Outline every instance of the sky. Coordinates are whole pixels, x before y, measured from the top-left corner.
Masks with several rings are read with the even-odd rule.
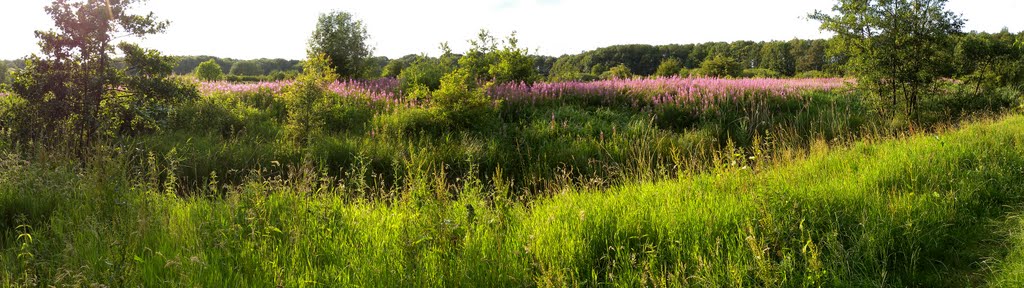
[[[826,38],[830,35],[818,31],[818,23],[806,19],[807,14],[815,10],[829,11],[835,0],[478,0],[437,0],[433,1],[391,0],[334,1],[326,0],[150,0],[137,7],[140,12],[153,11],[159,18],[172,21],[165,34],[153,35],[138,41],[143,47],[157,49],[169,55],[207,55],[240,59],[269,58],[303,59],[308,38],[314,28],[318,15],[335,10],[348,11],[366,24],[375,55],[396,58],[409,54],[439,55],[439,44],[447,41],[455,53],[468,49],[467,40],[474,38],[480,29],[488,29],[494,36],[503,37],[516,30],[521,47],[530,48],[533,54],[558,56],[618,44],[663,44],[747,40],[757,41]],[[0,59],[15,59],[39,51],[33,32],[52,28],[52,21],[42,9],[52,0],[0,0]],[[1024,18],[1018,15],[1024,8],[1022,0],[949,0],[946,8],[967,18],[965,30],[996,32],[1005,27],[1015,32],[1024,30]]]

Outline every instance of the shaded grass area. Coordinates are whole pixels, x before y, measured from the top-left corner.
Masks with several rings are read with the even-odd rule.
[[[516,201],[512,181],[496,171],[486,182],[473,176],[451,182],[432,158],[410,161],[392,201],[368,201],[347,191],[359,181],[338,181],[314,165],[292,166],[288,177],[251,172],[236,185],[207,184],[199,195],[224,195],[220,197],[178,197],[174,181],[154,180],[159,171],[137,171],[129,152],[75,170],[74,165],[23,162],[12,155],[4,158],[0,180],[0,215],[22,215],[2,224],[0,275],[5,284],[145,286],[220,286],[228,282],[240,286],[596,286],[610,284],[625,286],[902,286],[957,287],[984,284],[997,271],[994,283],[1012,286],[1019,247],[996,269],[985,269],[985,259],[1001,259],[1007,250],[996,247],[1006,239],[993,227],[1024,200],[1024,116],[1011,116],[998,121],[969,125],[959,131],[890,140],[859,142],[846,147],[813,149],[810,155],[763,165],[746,155],[723,153],[708,171],[674,180],[613,186],[606,189],[565,187],[533,201]]]

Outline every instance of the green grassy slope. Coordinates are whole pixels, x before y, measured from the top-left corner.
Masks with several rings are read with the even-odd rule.
[[[563,191],[526,204],[509,199],[508,184],[484,185],[472,178],[448,184],[445,177],[411,172],[398,200],[388,203],[351,200],[331,192],[338,188],[310,170],[307,177],[252,179],[228,190],[225,198],[180,198],[145,179],[146,171],[132,171],[126,159],[103,161],[83,170],[5,158],[0,163],[0,215],[12,220],[0,221],[0,283],[8,285],[106,284],[113,286],[322,286],[543,286],[615,284],[670,286],[894,286],[959,287],[988,283],[1011,286],[1022,261],[1020,236],[1005,238],[1006,219],[1024,200],[1024,116],[1011,116],[999,121],[969,125],[959,131],[854,145],[753,172],[743,159],[730,159],[710,172],[679,180],[622,186],[600,191]],[[1008,252],[1010,256],[995,266],[984,264],[990,259],[1003,259]],[[455,201],[448,194],[453,186],[461,196]]]

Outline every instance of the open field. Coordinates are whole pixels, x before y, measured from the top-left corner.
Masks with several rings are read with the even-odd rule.
[[[1012,116],[938,133],[889,140],[876,138],[833,147],[815,141],[808,152],[773,160],[722,153],[706,171],[671,180],[615,185],[606,188],[568,187],[528,202],[514,200],[512,184],[494,176],[488,183],[472,177],[453,182],[428,170],[410,171],[390,202],[353,198],[346,187],[322,176],[314,166],[294,166],[289,178],[250,175],[235,185],[194,187],[193,194],[222,196],[177,197],[177,188],[133,168],[128,156],[103,157],[84,168],[20,160],[10,153],[4,158],[0,180],[0,201],[5,217],[1,266],[7,283],[48,285],[106,283],[117,286],[217,286],[220,282],[249,286],[422,286],[525,286],[618,284],[740,286],[832,286],[837,285],[956,286],[975,285],[993,277],[1004,283],[1019,283],[1019,236],[1018,221],[1005,216],[1021,207],[1024,170],[1024,117]]]
[[[0,126],[0,287],[1024,287],[1024,32],[1015,32],[1014,0],[970,1],[968,15],[1005,25],[999,32],[985,31],[947,7],[947,0],[833,1],[832,9],[805,1],[748,1],[739,7],[726,1],[636,1],[626,4],[597,1],[295,1],[283,4],[254,1],[120,0],[54,0],[43,2],[7,1],[0,10]],[[450,33],[467,33],[466,25],[485,25],[466,42],[449,42]],[[817,35],[805,32],[794,19],[817,26]],[[17,43],[37,43],[32,53]]]
[[[201,83],[203,98],[171,108],[164,129],[110,143],[84,166],[71,164],[80,160],[11,145],[0,164],[0,215],[4,215],[0,272],[8,285],[218,286],[222,282],[250,286],[587,286],[607,284],[669,286],[960,286],[992,283],[1010,286],[1021,281],[1018,220],[1024,165],[1024,117],[1006,116],[960,127],[954,122],[938,122],[913,135],[898,123],[880,121],[844,79],[744,80],[659,78],[492,87],[490,114],[473,114],[470,122],[453,121],[424,101],[394,96],[396,83],[385,81],[336,83],[326,87],[333,93],[313,106],[323,123],[300,142],[291,137],[286,83]]]

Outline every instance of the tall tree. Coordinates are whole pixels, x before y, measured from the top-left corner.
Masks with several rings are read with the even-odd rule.
[[[878,107],[897,107],[903,98],[904,112],[909,116],[914,115],[921,94],[937,80],[947,60],[939,57],[952,49],[951,35],[960,33],[964,21],[957,15],[945,9],[946,0],[839,0],[832,9],[833,15],[818,10],[808,16],[821,22],[821,29],[835,32],[839,50],[851,57],[847,63],[848,68],[858,79],[858,83],[873,91],[882,99],[890,103]]]
[[[55,23],[56,30],[36,32],[43,56],[33,55],[28,57],[25,69],[19,70],[12,86],[16,95],[26,100],[26,113],[22,114],[23,124],[20,135],[36,140],[59,141],[76,145],[79,155],[98,138],[98,132],[102,125],[125,129],[135,127],[153,115],[152,105],[163,103],[197,95],[194,87],[168,77],[173,71],[173,58],[161,55],[158,51],[145,49],[129,43],[112,44],[113,40],[126,36],[142,37],[164,31],[169,22],[157,20],[153,14],[139,15],[130,13],[132,6],[143,0],[55,0],[45,9]],[[113,58],[116,48],[124,56],[123,65],[115,65]],[[100,123],[115,116],[121,123]],[[56,135],[65,135],[72,139],[56,139]]]
[[[764,43],[761,49],[760,66],[762,68],[769,69],[784,75],[792,76],[794,69],[794,62],[789,50],[791,45],[789,42],[775,41]]]
[[[356,78],[364,75],[367,62],[372,53],[372,48],[365,42],[369,37],[365,26],[361,20],[356,20],[351,13],[340,11],[334,11],[320,15],[318,22],[308,44],[309,55],[325,54],[338,77],[349,78]]]

